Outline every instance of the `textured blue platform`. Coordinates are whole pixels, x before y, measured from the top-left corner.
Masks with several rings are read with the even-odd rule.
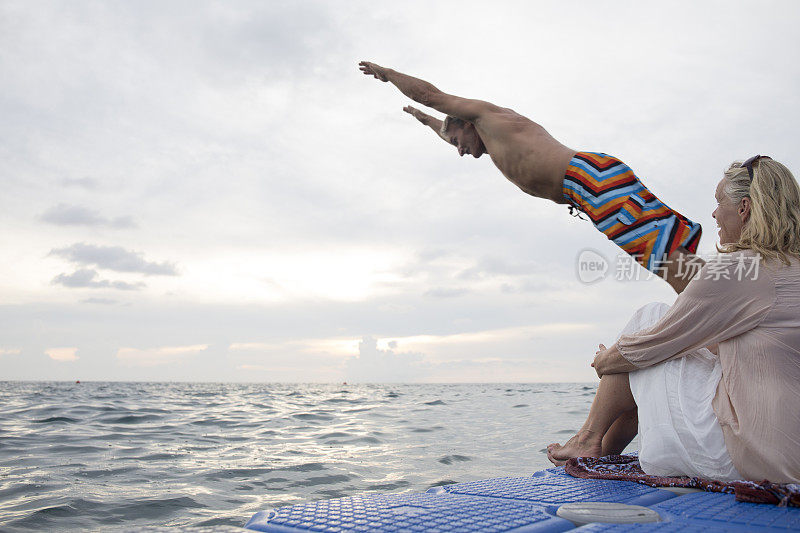
[[[607,531],[656,531],[705,532],[709,533],[724,532],[757,532],[800,531],[800,508],[778,507],[774,505],[736,502],[734,495],[702,492],[684,495],[649,507],[661,515],[663,522],[648,524],[623,525],[599,524],[592,524],[578,528],[576,532],[590,531],[594,532]]]
[[[229,526],[145,526],[143,527],[136,527],[121,529],[114,529],[118,533],[247,533],[247,530],[239,527]]]
[[[748,531],[750,530],[724,527],[707,526],[699,523],[673,522],[656,522],[658,523],[642,524],[592,524],[571,530],[577,533],[582,533],[610,532],[617,533],[624,532],[643,533],[647,532],[670,533],[727,533],[733,531]]]
[[[771,505],[736,502],[733,495],[701,492],[677,496],[671,492],[630,482],[580,479],[567,475],[560,468],[542,471],[528,477],[506,477],[436,487],[423,494],[364,495],[315,502],[256,513],[244,527],[252,530],[291,533],[314,531],[336,532],[345,531],[394,531],[426,532],[465,531],[509,532],[610,531],[648,531],[693,533],[800,531],[800,508],[782,508]],[[572,523],[554,515],[559,505],[577,502],[614,502],[649,507],[660,514],[662,522],[641,524],[591,524],[575,529]]]
[[[428,492],[443,492],[527,501],[548,505],[557,505],[576,502],[613,502],[647,506],[673,498],[675,494],[668,491],[630,482],[607,480],[591,480],[575,478],[553,469],[537,473],[532,476],[499,478],[469,482],[433,488]]]
[[[327,532],[352,531],[471,532],[484,531],[489,532],[552,533],[574,529],[572,523],[547,513],[542,506],[520,501],[451,494],[426,494],[369,495],[321,501],[257,513],[244,527],[252,530],[274,532],[322,531]]]

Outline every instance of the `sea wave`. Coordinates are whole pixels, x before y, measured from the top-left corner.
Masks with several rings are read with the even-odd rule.
[[[256,511],[313,500],[347,496],[364,492],[422,492],[433,486],[498,476],[524,475],[549,466],[542,451],[548,443],[563,440],[584,421],[595,386],[582,384],[329,385],[321,384],[68,383],[1,382],[0,395],[0,531],[59,530],[91,530],[154,526],[242,525]]]

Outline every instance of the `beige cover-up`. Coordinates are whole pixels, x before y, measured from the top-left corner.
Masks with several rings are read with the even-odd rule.
[[[725,445],[738,472],[746,479],[757,481],[800,482],[800,261],[793,257],[790,267],[776,260],[762,261],[751,250],[722,255],[706,264],[697,276],[678,297],[667,313],[655,325],[633,334],[621,336],[617,343],[622,356],[640,369],[693,352],[700,348],[718,343],[722,374],[712,405],[723,431]]]

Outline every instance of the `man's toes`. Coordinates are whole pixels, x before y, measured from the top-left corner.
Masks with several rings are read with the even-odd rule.
[[[560,443],[552,443],[547,446],[548,454],[551,453],[552,453],[558,449],[562,448],[561,447]]]

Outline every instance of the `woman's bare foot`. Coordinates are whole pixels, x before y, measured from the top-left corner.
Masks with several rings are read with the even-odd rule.
[[[601,455],[602,441],[602,436],[587,430],[582,430],[566,442],[563,446],[557,443],[550,444],[547,448],[548,452],[548,458],[555,466],[561,466],[565,464],[568,459],[575,457],[598,457]]]

